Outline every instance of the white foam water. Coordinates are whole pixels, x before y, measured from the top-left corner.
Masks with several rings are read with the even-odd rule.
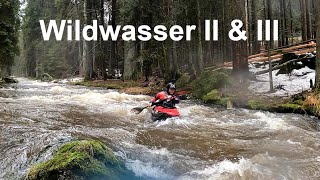
[[[237,177],[241,179],[247,179],[250,177],[246,177],[247,171],[251,171],[254,170],[254,166],[249,160],[241,158],[238,162],[232,162],[229,160],[225,160],[220,162],[216,164],[211,167],[208,167],[202,170],[196,170],[189,173],[189,177],[187,176],[180,178],[181,179],[224,179],[224,177],[236,178]]]
[[[142,162],[139,160],[136,160],[132,161],[128,161],[126,164],[127,168],[135,173],[136,176],[150,179],[161,180],[167,180],[174,179],[174,177],[164,172],[164,170],[160,167],[154,166],[152,162]]]

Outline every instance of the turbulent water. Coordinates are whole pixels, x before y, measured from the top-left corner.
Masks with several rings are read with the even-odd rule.
[[[320,126],[316,119],[310,117],[293,114],[279,114],[241,109],[228,110],[205,106],[197,102],[185,101],[179,104],[182,116],[161,122],[151,122],[150,112],[145,111],[139,115],[131,114],[130,109],[134,107],[146,105],[150,97],[146,96],[135,96],[102,89],[70,86],[65,84],[46,83],[21,79],[19,84],[0,89],[0,179],[22,179],[30,166],[49,159],[54,151],[64,143],[76,139],[98,139],[110,145],[117,155],[125,159],[127,167],[137,175],[149,179],[267,179],[320,179]]]

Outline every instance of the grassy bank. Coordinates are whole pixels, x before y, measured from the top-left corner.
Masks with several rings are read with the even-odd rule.
[[[138,95],[142,94],[147,95],[152,95],[163,89],[163,85],[162,84],[156,85],[147,85],[142,81],[132,81],[112,80],[108,80],[106,81],[99,80],[95,81],[87,81],[71,83],[73,85],[79,85],[89,87],[97,87],[109,89],[116,89],[120,91],[121,92],[134,95]]]

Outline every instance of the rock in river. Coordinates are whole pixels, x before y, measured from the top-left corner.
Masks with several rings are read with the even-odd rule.
[[[129,171],[125,166],[124,163],[115,156],[110,148],[107,147],[102,143],[98,141],[92,141],[85,140],[81,141],[76,141],[68,143],[62,146],[53,157],[53,158],[47,161],[34,166],[30,169],[25,179],[27,180],[46,179],[116,179],[136,179],[133,172]]]

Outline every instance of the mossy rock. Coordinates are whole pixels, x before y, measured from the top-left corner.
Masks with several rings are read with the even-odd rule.
[[[258,110],[268,111],[272,112],[285,113],[295,113],[304,114],[305,112],[305,110],[303,106],[298,104],[292,103],[283,103],[285,104],[276,103],[274,104],[262,101],[256,100],[249,100],[247,104],[247,108],[249,109]]]
[[[276,106],[272,105],[268,104],[270,103],[263,102],[256,100],[249,100],[247,104],[247,107],[245,108],[256,110],[270,111],[274,111],[276,108]]]
[[[182,74],[180,78],[177,80],[176,84],[178,88],[186,88],[189,84],[190,86],[191,76],[189,74],[185,73],[183,74]]]
[[[199,99],[200,99],[204,96],[212,91],[212,89],[218,89],[223,87],[231,83],[231,70],[227,69],[220,69],[222,70],[215,71],[211,71],[202,73],[198,78],[191,83],[191,87],[193,90],[193,96]]]
[[[43,73],[41,76],[40,80],[44,82],[50,82],[54,80],[54,78],[50,75],[47,73]]]
[[[211,103],[219,105],[226,107],[227,107],[228,103],[232,101],[231,100],[230,97],[223,97],[219,91],[215,89],[212,90],[207,94],[202,97],[202,99],[204,102],[205,103]]]
[[[290,101],[292,104],[303,105],[305,100],[306,100],[304,93],[298,93],[300,94],[293,95],[290,99]]]
[[[220,101],[221,97],[221,95],[218,90],[215,89],[213,90],[207,94],[202,97],[203,101],[206,103],[214,103],[218,101]]]
[[[102,143],[98,141],[89,141],[86,140],[82,141],[76,141],[68,143],[62,146],[53,157],[53,158],[47,161],[34,166],[30,169],[25,179],[28,180],[49,179],[116,179],[135,179],[134,174],[125,167],[124,163],[120,160],[113,154],[112,150],[107,147]]]
[[[305,112],[303,106],[302,106],[298,104],[286,103],[287,104],[282,104],[278,106],[277,111],[283,113],[301,113]]]

